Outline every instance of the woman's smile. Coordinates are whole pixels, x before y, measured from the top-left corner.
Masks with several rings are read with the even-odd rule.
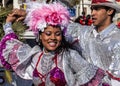
[[[51,47],[55,47],[57,43],[58,42],[48,42],[50,46]]]

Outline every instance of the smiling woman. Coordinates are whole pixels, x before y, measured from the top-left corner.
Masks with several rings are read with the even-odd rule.
[[[60,27],[54,26],[49,26],[44,30],[45,31],[41,33],[40,38],[40,39],[42,43],[45,48],[46,53],[47,51],[51,51],[60,50],[56,48],[59,48],[60,44],[61,46],[62,37],[62,33]]]
[[[77,51],[73,50],[69,47],[73,46],[65,40],[65,35],[64,31],[66,28],[70,20],[69,12],[68,12],[67,8],[63,6],[59,3],[54,3],[46,4],[44,3],[37,5],[38,7],[34,8],[34,6],[32,10],[29,9],[25,19],[25,23],[29,26],[29,30],[33,31],[36,37],[39,46],[37,45],[32,48],[30,46],[19,41],[18,38],[14,32],[11,27],[12,22],[13,22],[22,16],[22,12],[26,12],[17,9],[15,10],[10,14],[8,16],[6,20],[6,24],[4,25],[4,29],[5,35],[1,41],[0,44],[1,49],[0,50],[0,59],[3,66],[8,69],[12,68],[21,78],[29,80],[33,80],[35,86],[98,86],[101,82],[101,81],[104,76],[104,71],[93,65],[85,61]],[[18,15],[18,17],[17,18],[13,15]]]

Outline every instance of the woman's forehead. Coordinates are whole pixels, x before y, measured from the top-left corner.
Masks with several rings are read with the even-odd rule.
[[[48,26],[43,30],[46,31],[50,31],[48,30],[57,31],[61,31],[61,28],[60,27],[52,26]]]

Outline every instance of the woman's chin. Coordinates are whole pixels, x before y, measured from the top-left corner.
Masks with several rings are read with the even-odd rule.
[[[45,52],[55,52],[56,50],[56,48],[48,48],[50,49],[46,49]]]

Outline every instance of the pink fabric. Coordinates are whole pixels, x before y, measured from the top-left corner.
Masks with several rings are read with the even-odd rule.
[[[98,69],[94,78],[89,82],[82,86],[99,86],[99,84],[103,83],[101,81],[105,75],[105,73],[102,69]],[[104,84],[103,86],[105,86]]]
[[[35,77],[39,77],[42,81],[43,82],[38,85],[41,86],[45,86],[45,81],[44,83],[43,79],[46,79],[46,75],[50,74],[50,81],[54,83],[55,85],[56,86],[65,86],[66,84],[66,82],[63,71],[57,67],[57,54],[55,55],[53,59],[56,65],[56,67],[49,71],[47,71],[49,72],[44,75],[39,72],[38,73],[37,66],[38,68],[38,63],[39,63],[43,54],[44,53],[41,53],[37,62],[35,70],[33,72],[33,76]]]
[[[107,83],[103,83],[102,86],[111,86]]]
[[[18,53],[16,53],[18,49],[20,46],[20,44],[16,44],[16,46],[15,44],[13,48],[11,53],[10,51],[9,58],[9,62],[11,65],[13,70],[16,70],[17,66],[19,61],[17,55],[16,54]]]
[[[6,47],[6,41],[15,39],[19,39],[18,38],[15,33],[11,33],[6,35],[5,35],[0,42],[0,56],[1,64],[5,67],[3,68],[10,69],[11,69],[11,65],[6,61],[3,55],[3,51]]]
[[[61,71],[62,70],[57,67],[56,67],[50,71],[50,79],[55,85],[56,86],[65,86],[66,85],[66,81],[64,75],[65,74]]]

